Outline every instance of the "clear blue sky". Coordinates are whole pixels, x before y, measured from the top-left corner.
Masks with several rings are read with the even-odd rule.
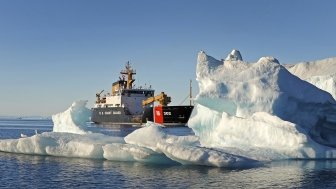
[[[233,49],[239,49],[245,61],[253,62],[266,55],[274,56],[282,63],[293,63],[301,61],[322,59],[336,56],[336,1],[283,0],[279,1],[267,0],[244,1],[234,0],[230,1],[218,0],[169,0],[165,1],[149,0],[122,0],[118,1],[108,0],[0,0],[0,115],[16,115],[20,116],[35,115],[47,116],[65,110],[74,100],[87,99],[91,107],[95,99],[95,93],[101,89],[110,90],[112,84],[118,77],[119,70],[130,60],[137,72],[135,85],[151,84],[157,92],[164,91],[171,96],[175,104],[179,104],[188,94],[188,80],[193,79],[194,93],[197,93],[195,74],[196,58],[198,51],[203,50],[218,59],[223,58]]]

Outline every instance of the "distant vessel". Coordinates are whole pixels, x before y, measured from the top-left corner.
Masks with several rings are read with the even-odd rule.
[[[114,82],[112,85],[112,92],[105,94],[102,98],[101,96],[104,90],[96,94],[97,101],[92,109],[91,121],[95,123],[102,124],[141,124],[150,121],[168,126],[184,126],[188,121],[194,106],[190,105],[174,106],[168,106],[172,99],[163,92],[156,96],[154,96],[154,91],[151,87],[147,88],[137,87],[139,88],[133,88],[133,84],[135,80],[132,76],[136,74],[136,72],[130,65],[128,61],[124,69],[120,72],[121,76],[118,81]],[[159,102],[159,105],[155,106],[153,102]]]

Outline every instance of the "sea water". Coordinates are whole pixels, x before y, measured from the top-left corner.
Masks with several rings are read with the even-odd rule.
[[[318,160],[310,161],[294,160],[274,161],[257,167],[236,169],[219,168],[203,166],[187,166],[178,164],[166,165],[153,164],[134,162],[124,162],[75,158],[70,158],[16,154],[6,153],[0,152],[0,188],[336,188],[336,160]],[[52,131],[53,122],[49,120],[1,119],[0,122],[0,139],[17,139],[23,134],[29,136],[39,133]],[[99,128],[102,133],[113,136],[125,136],[138,128],[129,125],[128,127],[117,127]],[[180,127],[178,128],[166,128],[167,132],[176,135],[193,135],[192,130],[186,127]],[[93,123],[90,127],[97,127]]]

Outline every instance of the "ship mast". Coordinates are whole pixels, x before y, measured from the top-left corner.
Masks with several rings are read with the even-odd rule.
[[[132,85],[135,80],[134,78],[133,80],[133,75],[137,74],[136,73],[136,71],[135,70],[131,68],[129,61],[126,63],[125,70],[122,70],[120,73],[123,75],[127,75],[127,84],[126,89],[132,89]]]

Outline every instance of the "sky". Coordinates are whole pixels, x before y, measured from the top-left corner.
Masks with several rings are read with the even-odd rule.
[[[118,79],[120,71],[128,60],[137,72],[135,84],[138,86],[151,85],[158,93],[163,91],[172,97],[173,105],[179,105],[189,93],[189,79],[193,81],[193,95],[197,94],[198,90],[195,73],[198,52],[202,50],[217,59],[225,58],[232,49],[239,49],[245,61],[256,62],[261,56],[273,56],[283,64],[322,59],[336,56],[336,1],[330,0],[284,0],[280,1],[270,0],[208,0],[168,0],[164,1],[150,0],[0,0],[0,115],[29,116],[48,116],[65,110],[76,100],[88,100],[88,108],[92,107],[95,100],[95,94],[101,90],[110,91],[112,83]]]

